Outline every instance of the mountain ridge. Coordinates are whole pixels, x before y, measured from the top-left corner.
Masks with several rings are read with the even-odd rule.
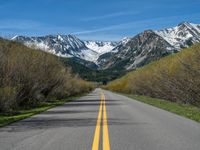
[[[38,37],[15,36],[12,40],[20,42],[30,47],[35,45],[35,47],[54,54],[63,57],[70,57],[75,58],[78,62],[82,59],[84,63],[82,63],[90,66],[94,66],[89,63],[85,63],[85,61],[91,62],[97,65],[97,69],[102,69],[117,68],[125,70],[131,70],[135,69],[160,58],[169,54],[178,52],[183,48],[190,46],[195,43],[200,42],[200,25],[187,22],[183,22],[174,27],[157,30],[146,30],[132,37],[127,38],[123,38],[120,42],[102,41],[89,41],[91,40],[84,41],[80,39],[73,35],[50,35]]]
[[[97,59],[98,63],[102,69],[115,68],[121,66],[121,68],[119,69],[132,70],[145,65],[151,62],[159,59],[164,56],[174,53],[179,52],[182,48],[186,48],[196,43],[200,42],[200,25],[186,22],[181,22],[178,26],[161,30],[146,30],[129,39],[125,42],[123,42],[113,49],[115,53],[110,52],[102,55]]]
[[[63,35],[57,34],[59,35],[49,35],[36,37],[20,36],[14,36],[11,40],[23,43],[24,44],[29,47],[34,47],[45,51],[56,55],[62,57],[74,57],[93,62],[95,63],[98,57],[102,54],[111,51],[117,44],[117,42],[95,41],[83,41],[74,35]]]

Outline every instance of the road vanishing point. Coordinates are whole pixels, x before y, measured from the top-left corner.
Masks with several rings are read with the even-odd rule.
[[[200,150],[200,124],[196,122],[177,115],[155,107],[151,106],[112,92],[100,89],[95,89],[93,92],[76,100],[54,108],[42,113],[9,125],[0,129],[0,150]]]

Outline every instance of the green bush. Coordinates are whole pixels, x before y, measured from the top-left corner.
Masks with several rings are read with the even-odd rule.
[[[15,102],[17,94],[17,89],[12,87],[2,87],[4,88],[0,88],[0,112],[5,111],[9,112],[10,111],[16,107],[15,104],[16,106],[16,100]]]

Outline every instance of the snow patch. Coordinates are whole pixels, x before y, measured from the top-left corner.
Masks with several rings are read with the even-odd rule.
[[[98,53],[100,54],[98,55],[101,55],[105,53],[109,52],[116,47],[117,44],[116,43],[108,42],[93,41],[86,41],[84,42],[87,47],[92,50]]]
[[[125,44],[124,45],[130,41],[132,39],[128,37],[124,37],[121,42],[123,43],[121,44]]]

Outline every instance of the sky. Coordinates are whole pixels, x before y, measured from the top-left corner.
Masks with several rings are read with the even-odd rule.
[[[117,41],[125,37],[131,37],[145,30],[150,29],[156,30],[175,26],[184,21],[200,24],[200,0],[0,0],[0,36],[8,37],[16,35],[36,36],[40,36],[52,34],[73,34],[84,40],[94,40],[113,41]]]

